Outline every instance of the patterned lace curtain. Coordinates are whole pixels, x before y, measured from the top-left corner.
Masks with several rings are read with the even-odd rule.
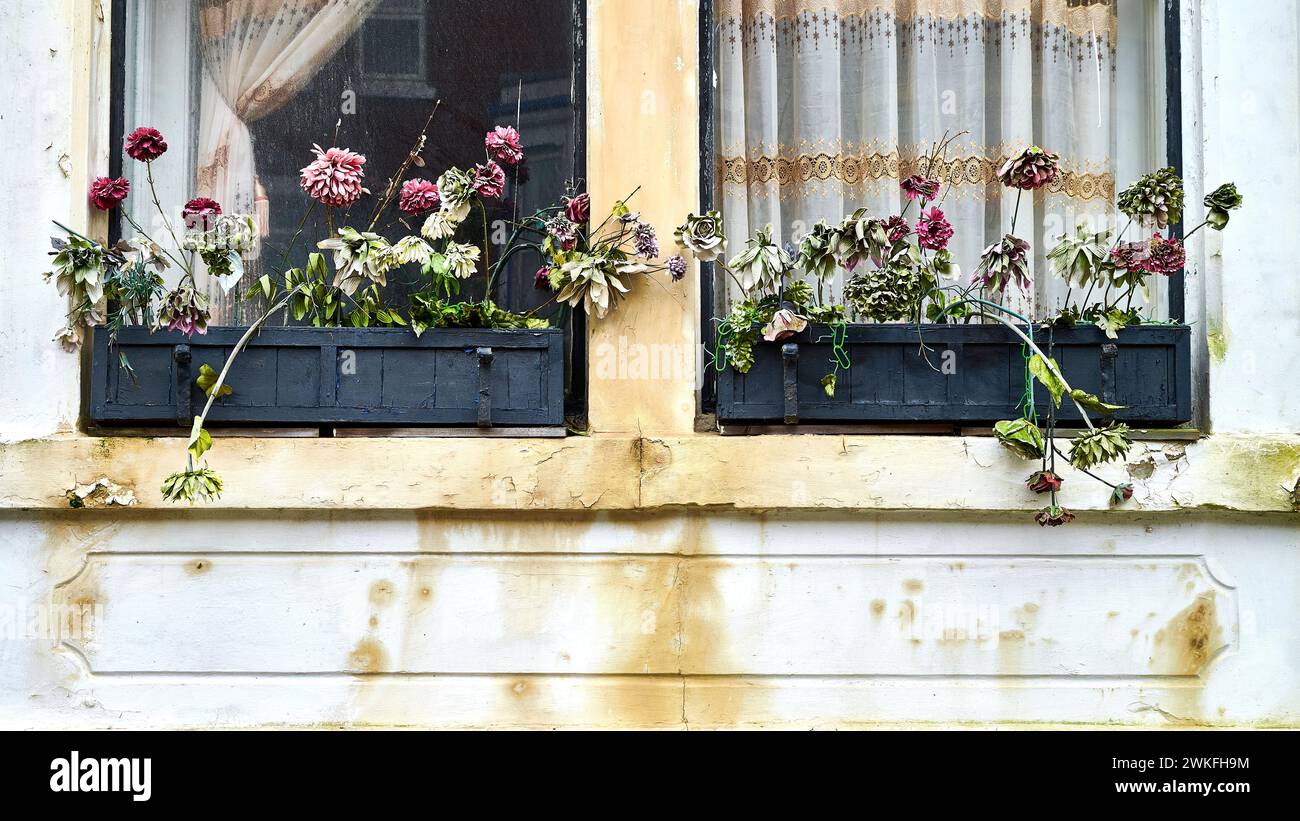
[[[1115,0],[718,0],[717,45],[720,200],[732,254],[751,233],[771,223],[781,242],[795,241],[819,219],[834,223],[861,206],[880,217],[899,213],[905,202],[898,188],[899,179],[921,172],[953,183],[941,206],[958,231],[950,248],[968,279],[983,249],[1008,231],[1017,196],[997,183],[996,172],[1005,157],[1035,143],[1060,155],[1064,172],[1055,185],[1021,201],[1015,234],[1034,244],[1033,293],[1007,293],[1007,305],[1044,313],[1064,295],[1064,283],[1046,273],[1045,248],[1082,219],[1112,220],[1116,147],[1115,63],[1118,26]],[[931,169],[925,159],[942,136],[960,134],[947,150],[947,164]],[[843,283],[842,271],[831,290],[837,300]]]
[[[353,34],[380,0],[199,0],[200,48],[203,66],[199,130],[198,193],[221,202],[226,213],[257,214],[262,237],[269,234],[269,202],[258,179],[254,148],[248,124],[276,111],[295,96]],[[215,323],[239,322],[239,305],[231,301],[215,281],[207,284]],[[243,284],[258,278],[252,265]]]

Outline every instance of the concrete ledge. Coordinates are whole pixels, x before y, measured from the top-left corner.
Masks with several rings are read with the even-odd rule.
[[[671,437],[600,435],[559,440],[361,439],[220,439],[209,462],[224,478],[228,491],[211,509],[542,510],[634,510],[692,506],[742,509],[956,511],[1033,511],[1046,503],[1023,486],[1035,464],[1018,460],[991,439],[977,437],[850,436],[773,436],[738,438],[703,434]],[[1288,513],[1294,509],[1289,491],[1300,477],[1300,436],[1223,436],[1196,442],[1139,442],[1127,462],[1097,471],[1111,482],[1133,482],[1137,494],[1126,510],[1150,512],[1195,510]],[[178,510],[160,497],[161,479],[184,465],[183,440],[169,439],[67,436],[0,445],[0,509],[68,509],[68,490],[103,478],[134,493],[136,508]],[[1067,483],[1061,503],[1075,511],[1107,510],[1108,491],[1060,462]]]

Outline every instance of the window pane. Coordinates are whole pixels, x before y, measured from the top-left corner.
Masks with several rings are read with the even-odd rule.
[[[1032,288],[1009,296],[1009,306],[1044,314],[1060,304],[1066,285],[1047,271],[1045,249],[1084,219],[1097,230],[1114,222],[1115,190],[1163,163],[1163,43],[1159,0],[961,0],[717,0],[717,193],[733,248],[770,223],[779,242],[796,242],[820,219],[835,224],[860,207],[879,218],[901,213],[909,201],[900,193],[899,180],[919,172],[952,183],[941,207],[957,230],[950,248],[968,279],[985,247],[1001,239],[1015,218],[1017,235],[1032,242]],[[1064,173],[1050,189],[1021,199],[995,180],[1003,159],[1034,143],[1060,155]],[[941,162],[932,165],[928,157],[945,135],[952,139]],[[1153,291],[1150,313],[1163,316],[1164,294]],[[845,278],[842,271],[829,290],[838,301]]]
[[[428,165],[406,176],[434,179],[449,166],[470,167],[484,160],[483,136],[495,123],[518,125],[528,152],[517,178],[509,173],[505,198],[487,216],[493,257],[505,241],[495,224],[557,200],[575,174],[576,155],[572,0],[442,0],[433,3],[410,0],[131,0],[129,17],[127,125],[150,124],[164,130],[172,149],[154,168],[162,202],[173,211],[196,194],[216,198],[227,213],[255,213],[262,237],[257,257],[244,280],[304,263],[308,247],[329,234],[321,208],[308,218],[296,247],[288,249],[309,203],[299,187],[299,171],[312,160],[311,145],[347,147],[366,156],[366,186],[371,191],[346,213],[334,214],[335,224],[365,229],[390,179],[412,147],[436,100],[441,100],[423,156]],[[517,311],[543,302],[531,285],[536,261],[517,256],[496,294],[497,302]],[[225,298],[213,284],[214,322],[237,325],[257,315],[255,305]],[[403,225],[394,202],[376,223],[392,240],[418,230],[419,222]],[[408,291],[419,271],[410,267],[390,276],[389,299]],[[461,241],[483,245],[483,221],[476,213],[457,234]],[[152,225],[148,198],[134,197],[132,214]],[[465,298],[482,296],[484,276],[470,279]],[[127,164],[135,185],[147,185],[141,168]]]

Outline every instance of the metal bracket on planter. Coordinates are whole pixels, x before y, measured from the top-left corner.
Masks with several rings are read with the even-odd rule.
[[[1116,366],[1119,350],[1118,345],[1112,342],[1103,344],[1101,350],[1101,401],[1107,403],[1114,403],[1116,399]]]
[[[192,397],[193,380],[191,371],[192,355],[190,346],[186,344],[175,345],[173,352],[175,383],[175,394],[176,420],[177,424],[183,427],[191,426],[193,420]]]
[[[799,346],[795,343],[787,343],[782,346],[783,376],[784,424],[793,425],[799,423],[798,404],[798,366]]]
[[[490,375],[491,367],[494,357],[491,347],[478,347],[476,351],[478,367],[477,427],[487,428],[492,426],[491,415]]]

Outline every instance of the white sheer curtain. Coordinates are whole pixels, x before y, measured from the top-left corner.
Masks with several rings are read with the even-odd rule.
[[[258,179],[254,149],[248,124],[273,112],[291,100],[353,34],[380,0],[199,0],[200,51],[203,63],[198,141],[197,194],[218,200],[226,213],[256,213],[262,236],[269,234],[269,203]],[[215,281],[208,286],[215,319],[229,321],[231,308]]]
[[[924,173],[954,184],[941,206],[958,231],[950,247],[968,277],[984,248],[1009,230],[1017,196],[997,183],[995,173],[1005,157],[1035,143],[1060,155],[1064,172],[1054,186],[1022,200],[1015,233],[1034,245],[1033,293],[1008,293],[1009,304],[1043,313],[1065,289],[1046,273],[1045,249],[1081,219],[1112,220],[1117,132],[1116,104],[1117,0],[718,0],[717,45],[720,202],[733,252],[755,231],[771,223],[781,241],[795,241],[819,219],[834,223],[861,206],[879,217],[899,213],[905,203],[897,184],[912,173]],[[944,135],[962,134],[948,148],[946,165],[931,169],[924,158]],[[831,289],[838,298],[842,277]]]

